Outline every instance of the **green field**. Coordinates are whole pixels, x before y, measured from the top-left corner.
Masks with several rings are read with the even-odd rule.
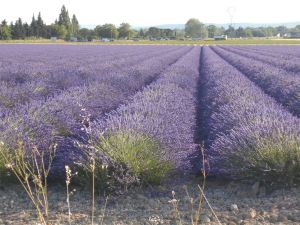
[[[69,42],[62,40],[53,41],[46,39],[41,39],[39,40],[9,40],[3,41],[1,39],[0,44],[86,44],[101,45],[124,44],[131,44],[140,45],[144,44],[151,45],[158,45],[156,44],[166,45],[172,44],[181,45],[227,45],[225,44],[232,45],[257,45],[264,44],[290,45],[300,45],[300,39],[236,39],[222,40],[218,41],[212,40],[190,41],[186,40],[185,41],[181,40],[155,41],[143,40],[138,41],[126,40],[116,40],[112,42]]]

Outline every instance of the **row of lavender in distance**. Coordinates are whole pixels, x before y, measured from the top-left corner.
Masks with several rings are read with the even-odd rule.
[[[272,66],[277,67],[280,69],[284,69],[285,70],[289,73],[296,74],[300,77],[300,59],[295,57],[288,57],[290,58],[281,57],[277,54],[276,56],[269,56],[264,54],[260,52],[255,52],[251,51],[251,49],[246,47],[246,48],[242,47],[238,48],[233,46],[228,47],[226,46],[222,46],[222,48],[226,50],[237,54],[249,58],[260,61],[261,62],[269,64]]]
[[[64,165],[74,162],[76,158],[82,154],[81,150],[74,146],[74,141],[82,140],[86,134],[81,130],[82,126],[82,109],[86,109],[91,115],[92,120],[101,118],[106,113],[115,108],[120,104],[125,102],[130,96],[143,87],[158,78],[162,72],[184,55],[190,51],[192,47],[182,47],[167,54],[163,54],[159,56],[150,58],[135,65],[113,73],[104,80],[79,87],[73,87],[54,96],[44,101],[43,100],[33,101],[26,105],[20,105],[14,112],[7,115],[0,121],[0,136],[3,142],[13,147],[16,140],[29,140],[37,145],[42,149],[46,149],[52,141],[51,137],[55,136],[58,143],[57,156],[53,166],[62,173],[64,169]]]
[[[300,146],[300,119],[294,116],[287,111],[252,82],[234,67],[230,65],[208,47],[203,47],[203,58],[201,73],[203,81],[203,103],[207,108],[206,124],[209,150],[205,151],[209,159],[210,171],[213,174],[226,174],[232,176],[247,176],[251,175],[268,177],[275,174],[277,180],[282,178],[293,177],[300,164],[299,152]]]
[[[144,134],[160,141],[167,150],[165,159],[174,162],[177,169],[183,170],[192,169],[196,150],[194,142],[194,135],[196,120],[196,100],[197,82],[199,78],[199,69],[200,47],[194,47],[194,49],[170,67],[162,74],[158,80],[133,96],[128,103],[121,106],[116,110],[107,115],[105,119],[99,120],[93,124],[94,136],[96,138],[103,132],[108,135],[121,131],[126,131],[135,132],[139,134]]]
[[[300,115],[300,76],[290,73],[285,70],[274,67],[265,63],[260,62],[256,60],[239,55],[233,53],[225,50],[219,47],[212,47],[212,49],[224,59],[239,70],[260,87],[268,94],[276,99],[280,103],[285,106],[288,110],[294,114],[299,117]]]
[[[121,72],[125,73],[128,68],[134,66],[138,63],[166,54],[179,50],[179,48],[166,48],[162,50],[156,47],[143,49],[133,47],[131,51],[127,48],[120,47],[120,53],[117,53],[115,48],[111,48],[112,57],[107,57],[108,53],[106,49],[97,47],[91,51],[91,55],[87,57],[85,48],[74,46],[75,50],[71,51],[69,55],[65,55],[65,51],[70,51],[69,46],[63,46],[59,48],[51,46],[43,46],[44,51],[48,52],[47,56],[39,55],[41,48],[39,45],[37,51],[34,46],[32,55],[24,62],[23,56],[15,56],[15,58],[8,58],[0,65],[0,109],[11,109],[21,104],[26,104],[33,100],[44,100],[56,94],[74,87],[78,87],[92,83],[108,80],[112,73]],[[0,46],[0,58],[3,57],[7,50],[7,46],[5,47]],[[27,46],[21,47],[18,51],[27,53]],[[65,56],[60,59],[61,55]],[[87,46],[88,50],[91,48]]]
[[[263,45],[257,46],[253,45],[255,46],[247,46],[249,49],[260,53],[265,54],[276,57],[276,55],[280,57],[278,58],[283,58],[288,59],[292,57],[293,58],[300,58],[300,47],[297,45]],[[247,47],[245,46],[244,46],[242,47]]]

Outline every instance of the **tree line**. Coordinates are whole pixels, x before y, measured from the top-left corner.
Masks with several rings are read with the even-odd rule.
[[[34,15],[33,16],[30,24],[24,22],[20,17],[17,21],[9,23],[5,20],[3,20],[0,25],[0,40],[21,39],[32,39],[56,37],[60,39],[71,40],[74,38],[84,41],[90,41],[93,39],[99,39],[103,38],[112,39],[129,39],[133,38],[148,39],[179,39],[188,37],[191,38],[212,38],[217,35],[226,35],[233,38],[248,37],[269,37],[278,35],[282,36],[287,33],[296,34],[300,33],[300,25],[290,29],[284,26],[274,27],[262,27],[254,28],[248,27],[246,28],[240,27],[236,29],[232,26],[230,26],[226,29],[223,27],[218,27],[214,25],[206,25],[198,20],[193,18],[188,20],[184,29],[163,29],[156,27],[151,27],[147,29],[141,29],[137,30],[132,28],[130,24],[126,23],[122,23],[118,28],[113,24],[98,25],[93,29],[81,28],[78,20],[75,14],[70,17],[69,12],[63,4],[59,15],[55,22],[50,25],[45,25],[40,12],[36,19]]]
[[[49,25],[45,25],[40,12],[36,19],[34,15],[33,16],[30,24],[23,22],[20,17],[15,23],[11,22],[9,25],[6,20],[3,20],[0,25],[0,39],[4,40],[15,39],[30,39],[43,38],[58,37],[64,39],[70,39],[70,37],[75,36],[79,34],[80,26],[75,14],[70,19],[69,13],[65,6],[62,6],[61,11],[58,18],[53,24]]]
[[[298,25],[293,28],[288,28],[284,26],[272,27],[248,27],[244,28],[242,27],[234,28],[233,26],[229,26],[226,30],[224,27],[218,27],[214,25],[206,25],[202,23],[197,19],[190,19],[185,25],[185,32],[186,36],[197,38],[197,37],[204,38],[212,38],[217,35],[226,35],[231,38],[240,38],[263,37],[273,37],[278,35],[282,37],[286,34],[290,34],[295,36],[300,35],[300,25]]]

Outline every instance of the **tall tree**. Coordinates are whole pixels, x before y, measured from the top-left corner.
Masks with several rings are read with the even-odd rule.
[[[21,18],[19,18],[15,23],[13,26],[13,22],[10,27],[13,40],[14,39],[24,39],[26,36],[26,32]]]
[[[25,33],[25,37],[29,37],[30,35],[30,27],[26,21],[23,26],[24,28]]]
[[[198,38],[206,38],[207,36],[207,30],[204,24],[199,21],[198,19],[192,18],[193,19],[189,19],[185,25],[185,31],[187,36]]]
[[[118,29],[120,39],[121,38],[125,38],[129,39],[132,35],[133,32],[131,28],[130,24],[126,23],[122,23]]]
[[[146,33],[147,36],[153,38],[157,38],[161,37],[161,33],[159,28],[155,27],[150,27]]]
[[[65,6],[64,4],[61,9],[61,12],[59,16],[58,23],[60,25],[61,25],[65,26],[68,31],[70,29],[71,23],[68,11]]]
[[[80,28],[79,23],[74,13],[72,18],[71,25],[71,34],[75,36],[78,35],[79,31]]]
[[[138,35],[140,38],[144,38],[145,37],[145,33],[143,29],[141,28],[138,33]]]
[[[45,26],[41,16],[41,14],[39,11],[38,17],[36,23],[36,36],[40,37],[44,37],[45,35]]]
[[[101,26],[99,24],[95,29],[95,33],[99,36],[97,37],[104,38],[109,38],[113,39],[118,37],[118,31],[116,27],[114,26],[116,25],[110,24],[105,24]]]
[[[7,40],[11,39],[11,31],[6,21],[7,20],[3,20],[0,26],[0,39],[3,40]]]
[[[213,38],[217,33],[217,27],[214,25],[210,25],[208,26],[207,27],[208,33],[208,37],[211,38]]]
[[[32,19],[30,26],[30,36],[37,36],[37,28],[38,30],[37,26],[37,22],[35,18],[34,13]]]

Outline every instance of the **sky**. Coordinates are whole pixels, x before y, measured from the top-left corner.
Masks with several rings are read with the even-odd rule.
[[[111,23],[118,25],[123,22],[127,22],[134,26],[151,26],[165,24],[184,24],[190,18],[196,18],[205,23],[230,23],[232,17],[233,23],[272,23],[295,22],[300,21],[300,0],[274,0],[272,1],[264,0],[184,0],[103,0],[8,0],[0,0],[0,20],[15,21],[19,17],[30,23],[33,13],[37,14],[41,11],[42,17],[47,24],[53,23],[58,16],[62,5],[65,4],[71,15],[75,13],[81,25],[97,25],[107,23]]]

